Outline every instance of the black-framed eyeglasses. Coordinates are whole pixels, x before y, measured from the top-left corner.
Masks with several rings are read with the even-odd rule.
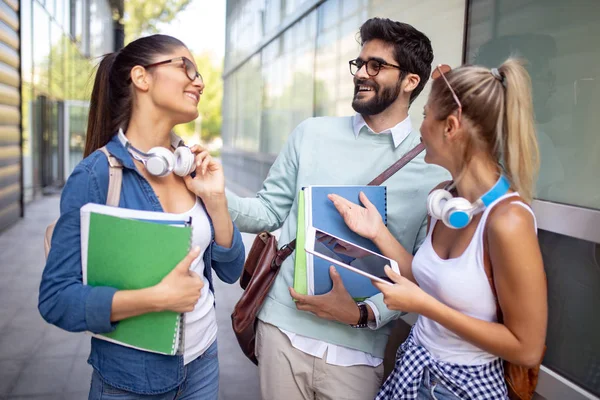
[[[355,75],[363,66],[366,66],[366,71],[369,76],[373,77],[377,75],[384,67],[390,67],[395,68],[402,71],[401,67],[397,65],[391,64],[381,60],[373,59],[369,59],[368,61],[364,61],[358,58],[357,59],[349,61],[349,66],[351,75]]]
[[[188,78],[193,81],[198,77],[203,85],[203,79],[201,75],[197,70],[193,62],[186,57],[177,57],[172,59],[158,62],[143,66],[143,67],[147,69],[153,67],[164,65],[177,62],[181,62],[181,66],[184,70]]]

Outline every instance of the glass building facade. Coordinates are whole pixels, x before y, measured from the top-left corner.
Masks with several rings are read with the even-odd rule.
[[[123,35],[122,26],[118,21],[123,12],[123,0],[0,0],[0,119],[0,231],[23,215],[24,204],[44,193],[60,189],[77,162],[82,158],[88,106],[93,80],[94,65],[98,62],[98,57],[122,47]]]
[[[347,62],[358,55],[360,47],[356,39],[359,26],[368,18],[379,16],[410,23],[430,37],[435,55],[434,64],[444,63],[456,66],[466,62],[498,67],[510,54],[527,59],[532,82],[537,131],[541,154],[541,169],[534,203],[549,289],[549,321],[546,352],[537,392],[539,399],[600,399],[600,317],[594,310],[600,309],[600,135],[600,8],[597,0],[448,0],[443,2],[430,0],[228,0],[227,5],[226,50],[223,110],[223,162],[229,185],[243,195],[258,191],[270,167],[294,127],[305,118],[324,115],[352,115],[351,100],[353,88]],[[429,84],[409,110],[414,127],[418,127],[422,119],[421,112],[429,91]]]
[[[60,188],[77,162],[82,158],[88,106],[93,80],[94,67],[99,57],[116,49],[119,33],[113,18],[113,9],[118,13],[118,5],[107,0],[33,0],[21,2],[21,72],[23,159],[23,195],[25,203],[33,199],[39,193]]]

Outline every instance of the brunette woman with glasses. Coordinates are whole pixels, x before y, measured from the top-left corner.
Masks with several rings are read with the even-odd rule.
[[[61,201],[61,215],[54,232],[51,248],[40,286],[39,309],[45,320],[63,329],[74,332],[107,333],[113,331],[122,320],[151,312],[166,311],[185,313],[184,344],[182,354],[171,356],[143,351],[95,338],[91,338],[91,351],[88,361],[93,368],[89,399],[217,399],[219,374],[217,343],[217,326],[214,302],[213,269],[221,280],[231,284],[238,279],[242,270],[245,252],[240,234],[230,218],[224,193],[224,178],[222,169],[207,153],[185,148],[180,138],[171,132],[175,125],[190,122],[198,117],[198,105],[205,86],[189,51],[183,43],[170,36],[154,35],[133,41],[118,52],[106,55],[100,63],[95,78],[90,107],[84,159],[74,170],[63,190]],[[89,202],[102,204],[106,202],[109,178],[109,163],[101,148],[107,151],[123,165],[119,207],[141,210],[181,214],[192,219],[191,251],[170,273],[154,286],[137,290],[120,290],[110,287],[93,287],[83,284],[80,244],[80,207]]]
[[[530,78],[520,61],[511,58],[496,69],[465,65],[452,71],[447,65],[434,69],[432,89],[425,110],[421,132],[426,151],[425,161],[442,166],[451,173],[453,180],[439,185],[428,197],[429,224],[427,237],[414,257],[394,239],[367,198],[361,194],[362,208],[334,195],[330,198],[351,229],[375,242],[384,255],[397,260],[401,274],[396,274],[387,267],[387,274],[396,284],[388,285],[372,282],[383,292],[385,304],[392,310],[418,313],[419,317],[408,338],[398,350],[395,368],[380,390],[376,399],[507,399],[508,392],[503,373],[503,360],[527,367],[539,366],[544,349],[547,320],[547,292],[542,258],[536,235],[536,219],[530,207],[538,161],[538,151],[533,119]]]

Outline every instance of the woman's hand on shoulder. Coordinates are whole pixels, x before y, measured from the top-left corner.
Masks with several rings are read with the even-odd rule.
[[[190,174],[184,178],[185,183],[188,189],[202,199],[205,204],[223,200],[225,196],[225,180],[222,166],[219,162],[215,161],[206,149],[199,145],[195,145],[190,148],[195,155],[196,169],[196,175],[192,178]]]

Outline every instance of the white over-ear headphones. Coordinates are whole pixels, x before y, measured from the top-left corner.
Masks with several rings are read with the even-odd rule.
[[[183,177],[189,175],[196,169],[195,162],[195,156],[188,147],[184,146],[177,147],[173,153],[168,149],[164,147],[157,147],[151,148],[146,154],[132,146],[121,129],[119,129],[119,139],[133,157],[143,163],[147,171],[154,176],[163,177],[173,172],[177,175]]]
[[[490,204],[508,192],[510,185],[508,179],[502,174],[495,185],[485,194],[479,199],[473,203],[462,197],[455,197],[446,189],[438,189],[431,192],[428,197],[427,202],[428,213],[433,217],[441,221],[447,226],[453,229],[460,229],[466,227],[471,221],[473,216],[481,212]]]

